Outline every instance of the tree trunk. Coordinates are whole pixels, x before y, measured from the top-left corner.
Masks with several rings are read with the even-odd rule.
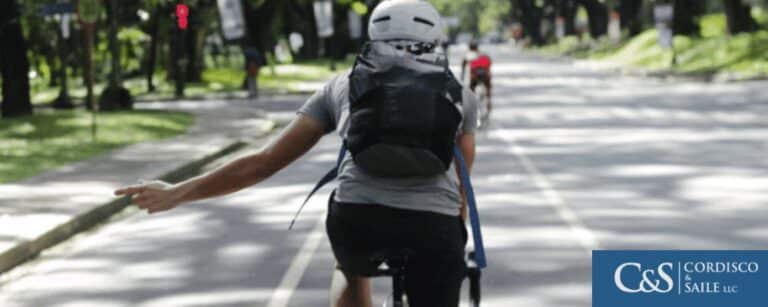
[[[534,0],[513,0],[514,7],[518,9],[519,16],[522,24],[524,35],[530,38],[531,43],[535,45],[541,45],[545,43],[541,34],[541,20],[543,14],[541,8],[537,7]]]
[[[58,78],[56,73],[59,69],[60,62],[58,64],[56,52],[53,47],[47,50],[44,56],[46,64],[48,67],[48,87],[55,87],[59,86]]]
[[[132,109],[133,105],[133,100],[129,91],[122,86],[122,74],[120,60],[120,47],[118,39],[118,23],[120,8],[118,0],[109,0],[107,9],[109,23],[108,42],[111,60],[111,70],[109,76],[109,81],[108,85],[104,90],[99,98],[99,108],[106,111]]]
[[[317,31],[317,27],[311,2],[309,4],[305,6],[305,16],[307,16],[306,21],[308,26],[304,28],[306,32],[302,32],[304,39],[304,46],[302,50],[303,57],[309,59],[316,59],[321,55],[319,54],[321,42],[318,36]]]
[[[110,51],[111,69],[109,76],[109,87],[116,87],[122,84],[120,58],[121,60],[121,51],[118,40],[118,31],[119,5],[117,0],[109,0],[109,9],[108,16],[109,22],[108,43],[108,47]]]
[[[187,30],[187,38],[185,44],[185,50],[187,59],[185,72],[186,76],[186,81],[193,82],[202,82],[203,60],[203,55],[202,48],[204,47],[206,30],[201,25],[199,21],[195,21],[195,15],[191,15],[189,26]]]
[[[150,44],[148,52],[148,58],[146,64],[146,80],[147,84],[148,92],[154,92],[155,90],[153,79],[157,57],[157,53],[159,36],[159,27],[160,15],[162,11],[160,3],[155,5],[154,11],[151,18],[152,18],[149,31],[150,37]]]
[[[609,20],[608,9],[604,4],[597,0],[576,0],[577,2],[582,4],[586,10],[588,15],[589,32],[592,38],[595,39],[607,34]]]
[[[288,21],[286,24],[289,32],[297,32],[303,37],[303,45],[298,51],[294,53],[297,59],[314,59],[318,57],[317,49],[319,49],[314,18],[312,11],[312,3],[306,4],[302,4],[295,1],[288,2],[289,8],[284,11]]]
[[[631,37],[635,36],[640,33],[643,29],[642,11],[643,5],[643,0],[623,0],[619,1],[619,5],[620,23],[622,28],[628,30],[629,36]]]
[[[730,34],[736,34],[744,32],[753,32],[757,30],[758,26],[751,14],[751,7],[749,4],[745,4],[742,0],[724,0],[724,6],[727,18],[728,29]]]
[[[700,27],[696,19],[703,11],[703,1],[697,0],[674,0],[674,15],[672,28],[675,34],[691,36],[700,36]]]
[[[57,32],[59,55],[59,61],[60,65],[59,74],[60,83],[61,85],[59,95],[53,102],[52,105],[54,108],[65,109],[69,109],[74,107],[69,96],[68,87],[68,72],[67,74],[68,63],[67,59],[69,50],[68,41],[64,38],[63,33],[59,30]]]
[[[578,7],[574,0],[557,0],[557,6],[558,16],[562,17],[564,21],[564,35],[577,35],[576,26],[576,16]]]
[[[184,96],[185,86],[185,78],[186,76],[184,72],[186,67],[185,62],[186,60],[185,43],[188,32],[175,26],[173,28],[173,35],[171,39],[171,55],[170,61],[173,68],[173,79],[175,86],[175,97],[180,98]]]
[[[30,89],[28,76],[29,66],[26,43],[23,36],[19,16],[20,16],[18,6],[15,0],[4,0],[0,2],[0,67],[2,78],[2,104],[0,107],[0,112],[3,117],[14,117],[32,114],[32,107],[30,99]]]

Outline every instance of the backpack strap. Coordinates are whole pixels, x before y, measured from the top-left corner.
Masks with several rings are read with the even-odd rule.
[[[345,141],[343,142],[340,148],[337,160],[336,166],[327,173],[320,179],[301,205],[298,210],[295,214],[290,224],[289,231],[293,226],[296,220],[303,209],[312,196],[321,188],[328,183],[335,179],[338,175],[341,164],[344,159],[347,150]]]
[[[454,154],[458,163],[460,178],[467,200],[470,220],[475,251],[474,256],[474,260],[480,269],[484,268],[487,266],[479,218],[475,197],[468,170],[461,150],[457,144],[454,148]]]

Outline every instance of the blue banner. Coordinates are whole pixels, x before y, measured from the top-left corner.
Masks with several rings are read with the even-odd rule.
[[[43,15],[52,15],[70,13],[75,13],[75,6],[71,3],[52,3],[50,4],[45,4],[40,7],[40,13]]]
[[[684,307],[688,306],[703,307],[761,307],[768,306],[768,251],[626,251],[593,251],[592,264],[593,283],[592,287],[593,307]]]

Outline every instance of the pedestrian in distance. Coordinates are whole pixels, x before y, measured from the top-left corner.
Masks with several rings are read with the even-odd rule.
[[[469,44],[469,50],[465,55],[461,67],[461,76],[463,80],[468,80],[469,88],[479,96],[481,113],[481,123],[487,121],[492,109],[491,94],[492,90],[491,73],[491,60],[490,56],[484,53],[480,52],[478,42],[473,40]],[[482,86],[482,90],[478,90],[478,86]]]

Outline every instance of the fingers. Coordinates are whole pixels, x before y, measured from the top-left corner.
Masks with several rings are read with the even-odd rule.
[[[150,214],[169,210],[173,208],[177,205],[169,196],[166,191],[149,188],[140,193],[132,194],[131,202],[141,209],[146,209]]]
[[[114,191],[115,196],[121,196],[125,195],[129,196],[132,203],[143,209],[147,209],[150,214],[169,210],[173,208],[177,205],[173,199],[172,195],[167,190],[172,186],[165,182],[156,180],[151,182],[140,182],[140,184],[120,188]]]
[[[151,208],[148,209],[148,213],[151,214],[159,212],[161,212],[169,210],[174,207],[169,205],[165,205],[163,206],[159,206]]]
[[[132,186],[121,188],[113,192],[117,196],[128,195],[141,193],[147,190],[148,188],[147,186],[143,185],[136,185]]]
[[[171,184],[158,180],[147,182],[140,181],[140,184],[121,188],[113,192],[117,196],[128,195],[142,193],[151,189],[158,190],[165,190],[171,187]]]
[[[166,201],[163,201],[157,198],[147,197],[136,197],[133,201],[139,208],[148,210],[148,213],[152,213],[164,211],[171,209],[173,206],[172,204]]]

